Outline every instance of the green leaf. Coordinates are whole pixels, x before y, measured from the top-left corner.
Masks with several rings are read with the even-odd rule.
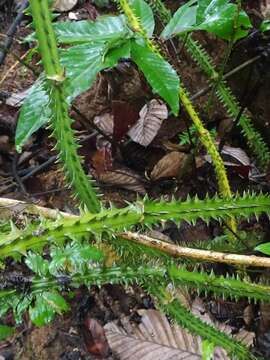
[[[102,59],[105,53],[106,49],[106,44],[102,43],[97,44],[92,45],[88,44],[77,45],[65,50],[61,50],[60,54],[61,56],[61,64],[65,67],[66,73],[68,79],[67,84],[68,101],[72,101],[78,95],[90,88],[94,81],[98,72],[102,69]]]
[[[17,324],[22,322],[22,317],[23,315],[29,307],[32,301],[33,296],[30,294],[26,294],[28,295],[21,295],[21,296],[17,304],[13,307],[14,317]]]
[[[214,359],[214,355],[215,345],[214,343],[210,342],[207,340],[202,340],[202,360],[212,360]]]
[[[130,49],[129,40],[125,40],[121,43],[112,43],[108,45],[104,43],[76,45],[66,50],[61,50],[61,64],[65,67],[68,80],[67,81],[67,86],[66,90],[68,94],[68,101],[70,102],[77,96],[90,88],[95,80],[98,73],[102,70],[109,67],[114,67],[118,62],[120,58],[125,58],[130,56]],[[117,45],[122,44],[122,47]]]
[[[59,293],[55,292],[44,292],[42,295],[46,302],[53,308],[55,312],[60,314],[69,310],[69,306],[66,302],[65,300]]]
[[[0,341],[2,341],[6,338],[10,336],[14,333],[14,328],[4,325],[0,325]]]
[[[260,25],[260,31],[263,32],[270,30],[270,20],[263,20],[261,24]]]
[[[35,273],[40,276],[46,276],[48,273],[49,268],[49,264],[47,260],[43,259],[43,258],[41,255],[34,253],[29,252],[25,261],[26,265]]]
[[[255,250],[265,254],[268,255],[270,255],[270,242],[266,243],[264,243],[259,245],[255,247]]]
[[[154,93],[156,93],[161,97],[168,103],[172,110],[175,115],[177,115],[179,110],[179,93],[180,83],[179,78],[176,72],[169,63],[165,60],[158,54],[150,50],[146,45],[141,45],[134,39],[131,43],[131,58],[137,65],[144,75],[151,86]]]
[[[21,152],[22,147],[27,141],[32,134],[45,124],[47,123],[51,113],[49,105],[49,101],[45,86],[46,85],[45,78],[42,76],[38,81],[34,83],[25,99],[22,107],[20,113],[16,129],[15,139],[16,151]]]
[[[248,33],[248,29],[252,27],[251,23],[248,16],[244,11],[240,11],[237,21],[237,27],[236,32],[234,29],[235,17],[237,14],[237,5],[228,3],[227,1],[219,0],[212,0],[208,7],[206,9],[204,15],[204,20],[193,29],[196,30],[205,30],[214,34],[226,40],[230,40],[233,36],[234,41],[246,36]]]
[[[55,316],[55,312],[53,308],[39,295],[38,297],[37,295],[36,301],[34,306],[29,308],[29,315],[31,320],[35,325],[40,326],[47,324],[53,320]]]
[[[50,322],[54,319],[56,313],[61,313],[67,311],[69,308],[66,302],[62,296],[55,292],[46,292],[37,295],[36,300],[34,307],[30,307],[29,310],[30,319],[35,325],[40,326],[44,325]]]
[[[122,14],[121,16],[101,16],[96,19],[98,20],[92,21],[84,20],[76,22],[58,22],[54,24],[54,29],[56,33],[57,38],[60,43],[69,44],[76,44],[106,42],[125,37],[132,32],[129,29],[126,24],[125,18]]]
[[[198,0],[198,6],[195,5],[195,1],[192,0],[187,3],[178,9],[162,33],[162,37],[166,39],[177,34],[181,34],[197,30],[204,30],[214,34],[226,40],[230,40],[233,35],[233,40],[235,41],[247,35],[248,33],[248,29],[252,26],[248,16],[243,10],[241,10],[237,20],[235,18],[238,10],[236,4],[231,3],[227,0]],[[235,20],[237,26],[236,31],[234,30],[235,24]]]
[[[95,247],[88,244],[82,246],[79,242],[74,243],[68,244],[64,249],[59,247],[52,249],[51,254],[52,259],[49,266],[49,270],[51,274],[55,275],[59,275],[59,273],[67,272],[72,273],[83,273],[86,267],[90,265],[93,261],[96,262],[103,260],[103,253]]]
[[[190,0],[185,4],[178,9],[167,25],[162,32],[161,35],[162,38],[167,39],[175,35],[176,34],[182,33],[188,31],[192,29],[192,26],[196,24],[197,4],[197,0]]]
[[[141,23],[141,24],[146,31],[148,36],[151,37],[153,34],[155,26],[155,22],[153,13],[151,7],[143,0],[133,0],[131,1],[132,9],[133,9],[135,14],[139,19]]]

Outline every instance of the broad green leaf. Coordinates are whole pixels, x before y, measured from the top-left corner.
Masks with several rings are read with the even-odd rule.
[[[101,16],[96,19],[98,20],[92,21],[84,20],[76,22],[72,22],[68,21],[64,22],[58,22],[54,24],[54,27],[58,41],[65,44],[78,44],[89,43],[106,42],[125,37],[132,32],[127,27],[125,20],[125,18],[122,14],[121,16]]]
[[[66,302],[65,300],[59,293],[55,292],[44,292],[42,295],[46,302],[53,308],[56,313],[60,314],[69,310],[69,306]]]
[[[260,25],[260,31],[263,32],[270,30],[270,20],[264,20]]]
[[[195,5],[195,1],[190,1],[181,7],[180,7],[162,33],[162,37],[167,39],[176,34],[182,34],[197,30],[204,30],[214,34],[226,40],[230,40],[233,35],[233,40],[235,41],[247,35],[251,24],[248,16],[245,12],[241,10],[237,19],[236,20],[237,13],[237,5],[229,2],[228,0],[198,0],[198,6]],[[238,28],[234,31],[235,24],[235,20]]]
[[[255,250],[265,254],[268,255],[270,255],[270,242],[266,243],[264,243],[259,245],[255,247]]]
[[[172,18],[162,32],[161,35],[162,38],[167,39],[177,34],[185,32],[191,30],[193,25],[197,24],[196,23],[197,8],[199,7],[195,4],[197,4],[197,0],[190,0],[176,11]]]
[[[25,260],[26,265],[35,273],[40,276],[46,276],[48,273],[49,266],[48,261],[44,259],[41,255],[34,253],[28,253],[28,254]]]
[[[63,297],[56,292],[45,292],[41,294],[38,294],[36,298],[35,305],[29,308],[29,313],[31,321],[36,325],[39,326],[45,325],[54,319],[56,313],[61,313],[67,311],[69,307]]]
[[[121,47],[117,47],[122,43],[113,43],[109,45],[104,43],[92,44],[94,45],[87,44],[77,45],[65,50],[61,50],[61,64],[65,67],[68,80],[67,83],[68,102],[72,101],[77,96],[90,88],[95,80],[97,73],[106,68],[115,66],[120,58],[129,56],[129,41],[124,40]]]
[[[16,149],[19,153],[21,151],[22,147],[27,141],[32,134],[45,124],[46,124],[50,116],[50,112],[49,101],[47,93],[45,87],[45,80],[42,76],[31,88],[27,96],[24,101],[23,105],[21,109],[16,129],[15,140]]]
[[[141,24],[146,31],[148,36],[151,37],[153,34],[155,26],[155,22],[152,10],[150,6],[143,0],[132,0],[131,3],[133,9],[135,14],[138,18],[140,20]]]
[[[219,0],[213,0],[206,10],[204,14],[204,21],[196,26],[193,30],[205,30],[214,34],[226,40],[230,40],[233,35],[233,40],[235,41],[247,35],[248,33],[248,29],[252,26],[249,19],[248,15],[244,11],[240,11],[239,16],[237,22],[237,29],[234,34],[234,29],[235,17],[237,14],[237,6],[234,4],[227,3],[221,6],[217,6],[222,2]]]
[[[139,43],[134,39],[131,43],[131,58],[137,65],[142,72],[151,86],[154,93],[156,93],[161,97],[168,103],[172,110],[175,115],[177,115],[179,110],[179,95],[180,83],[179,78],[176,72],[169,63],[156,53],[150,50],[146,45]]]
[[[30,307],[29,310],[29,315],[31,320],[35,325],[40,326],[47,324],[53,320],[55,316],[55,311],[41,295],[38,295],[35,302],[35,305]]]
[[[14,328],[4,325],[0,325],[0,341],[2,341],[6,338],[10,336],[14,333]]]

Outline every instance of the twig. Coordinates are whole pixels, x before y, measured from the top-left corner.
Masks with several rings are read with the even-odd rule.
[[[22,201],[4,198],[0,198],[0,214],[2,215],[2,209],[12,212],[25,212],[29,214],[44,216],[44,217],[49,218],[53,220],[57,218],[60,215],[66,218],[72,218],[76,216],[65,212],[61,212],[61,211],[43,207],[35,205],[36,204],[29,203]]]
[[[249,266],[270,268],[270,258],[251,255],[246,255],[232,254],[206,250],[183,247],[165,242],[142,234],[130,232],[117,234],[123,239],[161,251],[175,258],[190,258],[195,260],[222,263],[239,266],[240,265]],[[11,211],[23,211],[32,214],[38,214],[55,220],[60,214],[64,218],[78,218],[78,216],[64,212],[34,205],[21,201],[10,199],[0,198],[0,208],[8,209]]]
[[[138,234],[138,233],[127,232],[119,234],[126,240],[134,242],[138,244],[147,246],[163,252],[176,258],[190,258],[196,260],[213,262],[224,263],[231,265],[238,265],[261,267],[270,268],[270,258],[264,257],[260,257],[253,255],[244,255],[224,253],[220,252],[183,247],[164,242],[145,235]]]
[[[11,46],[13,41],[13,38],[16,32],[18,27],[20,24],[22,20],[24,15],[24,11],[28,5],[28,1],[26,0],[24,0],[22,3],[17,15],[7,32],[6,36],[6,40],[4,41],[3,48],[5,49],[1,50],[0,51],[0,65],[2,65]]]
[[[225,80],[229,78],[233,75],[240,71],[246,67],[254,63],[259,60],[262,56],[263,55],[258,55],[254,57],[241,64],[230,71],[223,76],[224,81]],[[195,100],[200,97],[204,95],[210,91],[213,86],[213,84],[210,85],[198,91],[198,92],[191,96],[191,100]]]

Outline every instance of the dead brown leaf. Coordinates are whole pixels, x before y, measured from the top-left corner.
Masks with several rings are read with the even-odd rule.
[[[140,114],[139,112],[140,117],[134,126],[129,130],[128,134],[134,142],[136,142],[144,146],[148,146],[156,136],[159,130],[164,119],[167,119],[168,115],[168,111],[165,104],[159,100],[153,99],[141,109]]]
[[[83,322],[82,331],[83,336],[86,347],[89,353],[97,356],[101,358],[108,356],[110,349],[108,342],[106,338],[104,329],[101,325],[97,320],[92,318],[88,315]]]
[[[100,182],[113,186],[126,189],[137,192],[141,194],[145,194],[146,192],[141,177],[136,173],[129,169],[123,168],[118,168],[118,169],[107,171],[98,175],[97,177]]]
[[[167,154],[162,158],[158,162],[154,167],[150,175],[151,179],[155,181],[159,179],[164,178],[177,177],[181,169],[185,164],[185,159],[186,161],[187,156],[185,153],[181,153],[176,151],[174,151]]]

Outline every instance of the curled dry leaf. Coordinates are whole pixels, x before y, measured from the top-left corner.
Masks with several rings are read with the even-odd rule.
[[[177,177],[184,166],[187,158],[187,156],[185,153],[181,153],[176,151],[173,151],[166,155],[158,161],[158,162],[154,167],[150,175],[151,179],[155,181],[162,178]]]
[[[78,0],[55,0],[53,5],[53,9],[54,9],[61,12],[69,11],[70,10],[77,4]]]
[[[107,171],[112,169],[112,164],[113,162],[111,150],[109,147],[104,147],[102,148],[97,150],[92,157],[92,165],[94,168],[97,174],[99,175]]]
[[[137,192],[141,194],[145,194],[147,192],[146,191],[143,185],[142,180],[137,174],[129,169],[121,168],[120,168],[113,170],[104,172],[100,174],[97,174],[97,179],[101,182],[105,184]]]
[[[94,124],[107,135],[111,135],[113,134],[114,124],[113,115],[109,113],[104,113],[104,114],[97,116],[94,119]]]
[[[103,114],[95,117],[94,120],[94,124],[104,133],[109,136],[112,136],[114,131],[114,118],[112,114],[108,113]],[[111,144],[101,135],[97,135],[96,145],[98,149],[102,149],[104,147],[111,147]]]
[[[86,347],[89,353],[103,358],[107,356],[109,356],[108,355],[110,351],[109,345],[107,340],[106,337],[104,329],[98,321],[94,319],[87,316],[84,320],[82,327],[82,333]]]
[[[153,99],[147,104],[142,108],[139,114],[140,117],[136,124],[129,130],[128,134],[133,141],[138,143],[144,146],[148,146],[156,136],[159,130],[164,119],[167,119],[168,115],[168,111],[166,105],[159,100]]]

